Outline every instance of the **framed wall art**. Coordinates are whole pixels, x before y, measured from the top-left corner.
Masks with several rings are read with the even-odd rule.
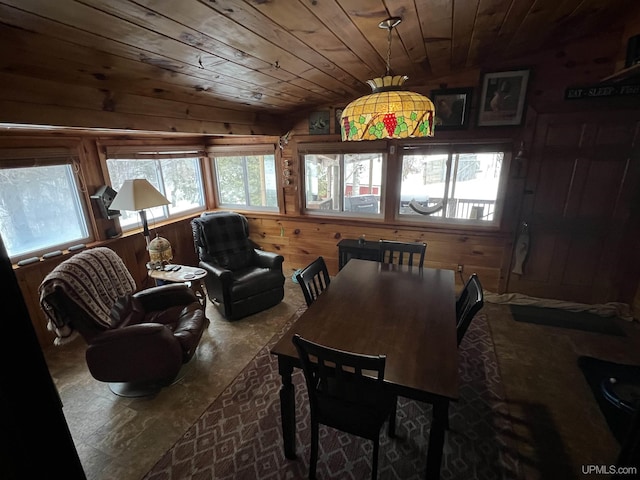
[[[495,126],[520,125],[522,121],[530,69],[487,73],[483,77],[478,113],[478,126]]]
[[[316,111],[311,113],[309,117],[309,134],[314,135],[330,134],[330,113],[327,109],[327,111]]]
[[[436,130],[463,129],[468,127],[469,114],[471,103],[473,88],[457,88],[453,89],[448,89],[432,90],[430,96],[435,106],[435,113],[436,115],[435,122]]]

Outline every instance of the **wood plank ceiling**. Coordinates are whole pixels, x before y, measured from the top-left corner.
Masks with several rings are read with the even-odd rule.
[[[400,16],[404,21],[392,32],[391,71],[410,76],[406,86],[420,90],[419,86],[437,86],[438,80],[529,52],[606,29],[637,7],[637,0],[191,0],[0,0],[0,73],[3,82],[23,83],[26,79],[53,80],[64,85],[92,88],[134,98],[145,97],[244,111],[282,115],[348,101],[370,91],[364,82],[386,72],[387,33],[377,25],[388,16]],[[109,110],[108,93],[101,108]],[[46,95],[34,87],[33,95]]]

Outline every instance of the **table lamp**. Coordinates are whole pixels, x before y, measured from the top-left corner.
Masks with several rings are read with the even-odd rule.
[[[150,241],[150,236],[145,209],[166,205],[171,203],[151,184],[145,179],[133,179],[125,181],[110,205],[110,209],[115,210],[138,211],[143,225],[143,233],[148,248]]]
[[[149,244],[148,247],[150,261],[148,265],[150,269],[160,269],[165,264],[169,263],[173,258],[172,248],[170,242],[166,239],[157,235]]]

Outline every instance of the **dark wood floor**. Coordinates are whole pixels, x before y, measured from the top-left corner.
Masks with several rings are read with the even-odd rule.
[[[132,480],[141,478],[233,379],[288,318],[304,303],[299,287],[287,278],[284,302],[274,308],[238,322],[227,322],[210,306],[208,312],[211,324],[204,336],[196,359],[179,382],[152,398],[124,399],[113,395],[105,385],[92,379],[84,365],[84,344],[78,341],[66,347],[45,349],[45,356],[64,404],[64,411],[88,479]],[[483,310],[489,320],[524,472],[525,479],[584,478],[580,471],[582,464],[610,464],[615,461],[619,447],[609,430],[577,365],[578,355],[589,355],[613,361],[640,364],[640,326],[636,323],[619,322],[628,335],[620,337],[513,322],[508,306],[488,303]]]

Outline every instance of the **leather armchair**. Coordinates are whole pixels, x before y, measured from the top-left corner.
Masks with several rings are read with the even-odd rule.
[[[78,253],[59,265],[40,284],[40,303],[49,319],[50,329],[57,333],[59,342],[79,334],[87,342],[86,360],[90,373],[96,380],[109,383],[110,390],[121,396],[139,396],[151,394],[172,383],[178,376],[182,367],[193,357],[208,322],[196,295],[184,284],[170,284],[134,292],[135,284],[121,259],[111,250],[101,247]],[[125,277],[114,276],[117,271]]]
[[[284,297],[284,278],[282,264],[284,259],[281,255],[256,249],[249,238],[249,228],[247,218],[236,212],[206,212],[191,221],[195,246],[200,260],[199,266],[208,272],[205,281],[208,296],[224,317],[230,320],[239,319],[277,305]]]

